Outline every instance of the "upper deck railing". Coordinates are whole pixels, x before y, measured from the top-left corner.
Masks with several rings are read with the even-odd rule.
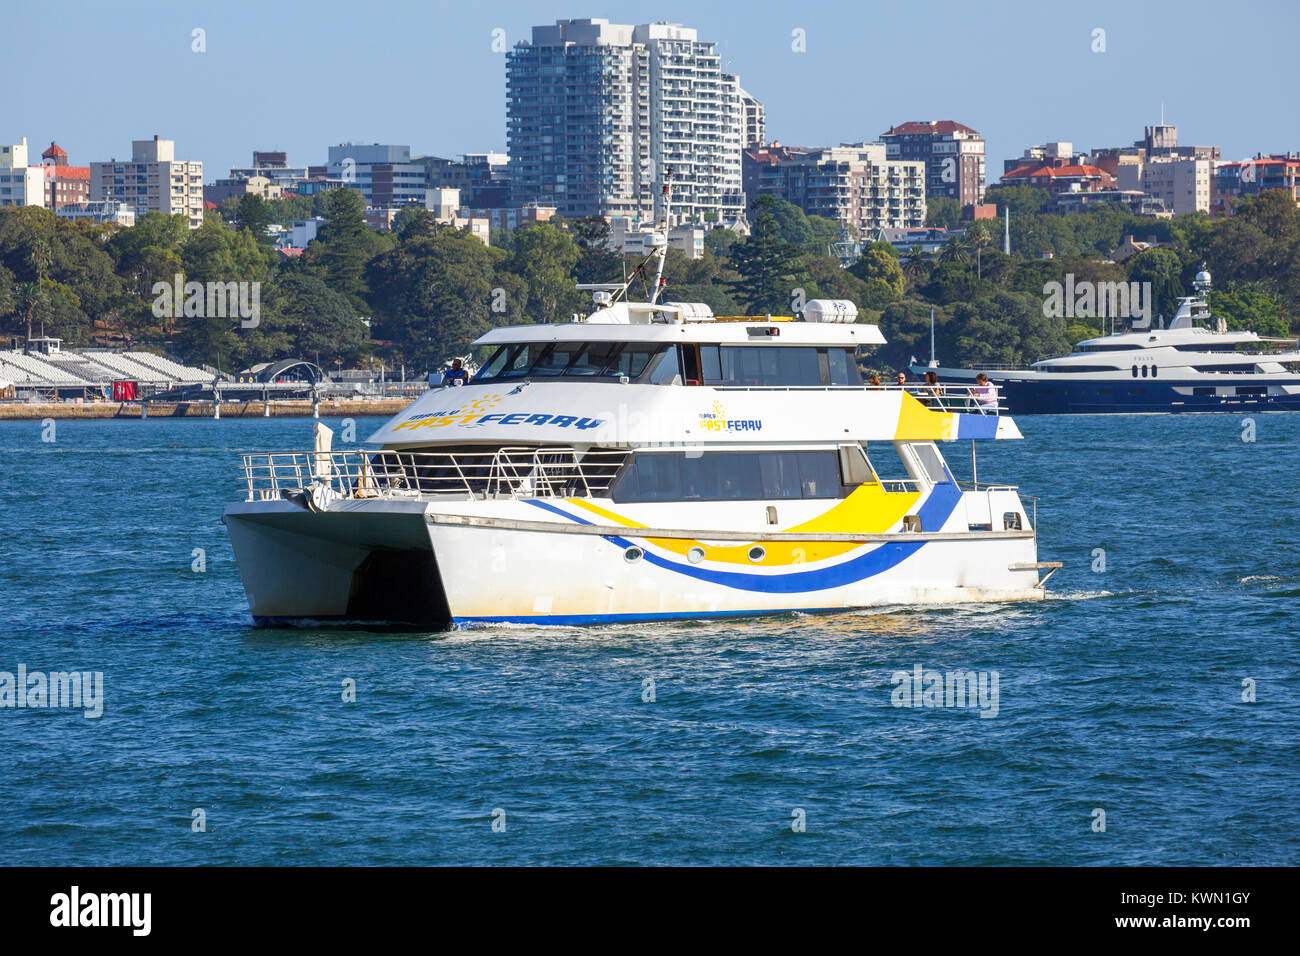
[[[338,495],[355,498],[449,496],[478,499],[588,496],[606,494],[629,453],[621,451],[587,451],[580,456],[571,446],[505,448],[481,452],[406,452],[392,450],[246,454],[241,457],[248,500],[278,500],[288,492],[297,492],[320,482]]]
[[[999,387],[991,383],[987,386],[948,384],[907,383],[902,385],[890,383],[879,385],[810,386],[793,386],[774,385],[768,386],[722,385],[708,386],[721,391],[778,391],[801,392],[825,391],[846,392],[905,391],[926,406],[937,411],[992,415],[1007,411]]]

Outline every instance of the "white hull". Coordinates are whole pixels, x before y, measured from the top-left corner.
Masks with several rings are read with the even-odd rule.
[[[609,501],[553,500],[449,501],[375,499],[337,502],[320,514],[285,501],[245,502],[229,506],[225,516],[254,618],[260,623],[329,620],[435,628],[499,623],[572,624],[716,617],[795,611],[829,611],[876,606],[1041,600],[1035,537],[1014,490],[959,492],[952,486],[937,486],[916,509],[934,525],[920,532],[901,532],[901,522],[887,521],[884,532],[791,534],[755,523],[766,502],[625,505],[614,516]],[[843,503],[784,502],[788,523],[805,523],[809,511]],[[1000,524],[1004,512],[1016,512],[1024,530],[970,531],[970,524]],[[657,520],[670,514],[679,528],[691,518],[716,536],[703,540]],[[625,522],[638,522],[675,537],[658,537]]]

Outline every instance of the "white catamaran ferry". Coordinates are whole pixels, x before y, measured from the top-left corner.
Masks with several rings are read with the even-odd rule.
[[[929,390],[863,385],[854,354],[885,342],[876,326],[857,323],[852,303],[811,301],[801,318],[716,318],[703,304],[656,302],[662,280],[647,304],[626,301],[627,284],[595,287],[595,311],[570,323],[497,328],[477,341],[491,353],[470,384],[431,388],[370,438],[371,450],[335,451],[322,425],[313,451],[243,456],[246,500],[228,506],[224,515],[254,619],[263,624],[329,620],[431,629],[498,623],[583,624],[848,609],[882,605],[1039,600],[1055,564],[1038,561],[1033,513],[1013,486],[957,482],[939,447],[943,442],[1021,438],[1012,419],[999,415],[996,396],[960,385]]]

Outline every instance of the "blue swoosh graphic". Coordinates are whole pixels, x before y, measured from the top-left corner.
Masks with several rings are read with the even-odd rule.
[[[841,564],[831,567],[784,574],[758,574],[710,569],[688,564],[681,564],[645,550],[643,559],[656,566],[701,580],[739,590],[767,593],[795,593],[830,589],[859,581],[895,567],[923,547],[924,542],[911,543],[888,543]],[[961,491],[954,483],[936,484],[919,512],[923,528],[941,528],[961,500]],[[535,499],[526,499],[527,503],[580,524],[591,525],[595,523],[570,514],[554,506]],[[624,549],[633,546],[632,542],[620,536],[601,536]]]

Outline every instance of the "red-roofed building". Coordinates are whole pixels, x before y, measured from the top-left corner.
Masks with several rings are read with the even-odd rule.
[[[955,199],[963,206],[983,202],[986,183],[986,143],[977,131],[966,125],[949,120],[939,121],[911,121],[894,126],[880,136],[887,147],[887,157],[893,160],[926,162],[926,198],[941,196]]]
[[[1082,164],[1073,164],[1053,166],[1030,163],[1007,172],[1001,177],[1000,184],[1005,186],[1020,185],[1046,190],[1053,197],[1065,192],[1094,192],[1116,188],[1116,181],[1113,176],[1097,166]]]
[[[42,166],[45,178],[44,191],[44,208],[56,210],[73,205],[79,205],[89,200],[90,186],[90,166],[72,166],[68,164],[68,155],[55,141],[42,154]]]

